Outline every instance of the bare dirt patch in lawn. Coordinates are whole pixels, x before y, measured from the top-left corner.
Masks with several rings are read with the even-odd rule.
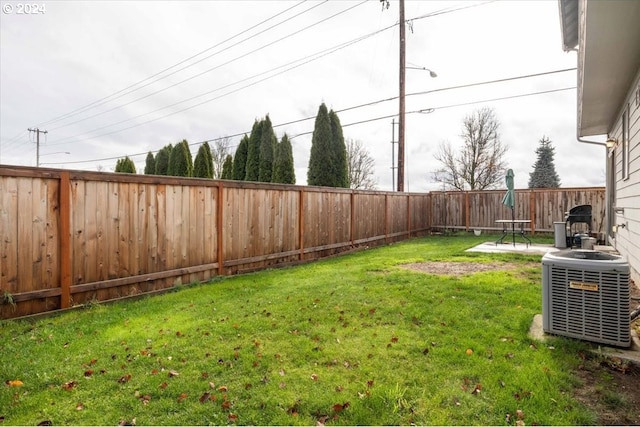
[[[480,263],[476,262],[460,262],[438,261],[426,262],[407,264],[400,266],[404,268],[424,273],[440,275],[459,275],[472,274],[480,272],[502,270],[515,270],[524,266],[521,264],[514,264],[503,262]],[[531,266],[539,266],[539,264],[531,264]]]

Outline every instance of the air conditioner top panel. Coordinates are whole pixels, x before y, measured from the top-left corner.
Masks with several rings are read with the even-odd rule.
[[[625,258],[619,255],[592,250],[574,249],[568,249],[547,253],[542,259],[543,265],[554,264],[562,265],[567,267],[574,266],[580,268],[589,268],[604,269],[629,270],[629,265]]]

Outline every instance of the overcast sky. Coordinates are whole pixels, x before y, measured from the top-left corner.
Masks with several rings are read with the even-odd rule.
[[[377,0],[363,1],[46,1],[31,2],[39,7],[27,11],[23,3],[2,1],[0,20],[0,164],[36,165],[35,135],[28,128],[47,130],[40,138],[40,163],[47,167],[112,171],[118,157],[129,155],[142,172],[146,153],[187,138],[195,156],[200,142],[229,136],[233,152],[243,133],[249,133],[254,121],[269,114],[279,140],[285,132],[292,138],[297,184],[305,184],[315,115],[321,102],[338,112],[345,138],[361,141],[374,159],[378,190],[392,189],[392,117],[398,113],[398,2],[391,0],[388,10]],[[500,138],[508,147],[506,162],[515,172],[515,188],[526,188],[539,141],[544,134],[554,142],[556,168],[563,187],[604,186],[604,147],[576,142],[576,70],[576,58],[576,52],[562,52],[557,1],[436,2],[407,0],[407,66],[434,70],[439,77],[431,78],[426,70],[406,70],[407,112],[434,109],[430,114],[406,114],[406,191],[419,192],[442,189],[430,176],[437,166],[433,155],[443,140],[460,147],[463,117],[484,106],[493,108],[500,123]],[[473,85],[503,79],[511,79],[503,82]]]

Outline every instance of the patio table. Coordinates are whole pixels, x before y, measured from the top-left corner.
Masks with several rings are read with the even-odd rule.
[[[502,224],[502,230],[503,234],[496,242],[496,247],[500,243],[504,243],[503,240],[507,235],[512,234],[514,245],[515,247],[515,233],[516,235],[515,225],[519,226],[518,234],[522,237],[525,242],[527,247],[532,243],[530,239],[526,236],[524,228],[525,224],[531,224],[531,220],[527,219],[508,219],[506,220],[496,220],[496,223]],[[507,226],[511,223],[511,227]]]

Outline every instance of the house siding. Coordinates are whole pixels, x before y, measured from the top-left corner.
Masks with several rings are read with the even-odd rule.
[[[638,69],[633,84],[629,87],[625,101],[619,108],[616,121],[609,135],[617,139],[618,143],[613,152],[615,168],[615,210],[612,209],[613,223],[618,225],[616,233],[611,232],[610,241],[617,250],[628,259],[632,270],[632,280],[640,286],[640,132],[640,99],[638,99],[640,87],[640,69]],[[628,107],[628,131],[628,173],[626,178],[623,177],[623,158],[623,114]],[[624,228],[619,226],[625,224]]]

